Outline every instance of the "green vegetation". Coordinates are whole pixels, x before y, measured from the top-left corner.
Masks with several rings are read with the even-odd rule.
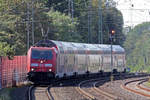
[[[14,55],[13,52],[14,54],[13,47],[9,47],[11,46],[5,42],[1,42],[3,43],[0,43],[0,51],[1,49],[0,54],[2,56],[9,56]]]
[[[150,81],[146,82],[143,84],[146,85],[148,87],[150,87]]]
[[[29,26],[30,46],[33,45],[32,42],[32,6],[34,10],[34,27],[35,43],[42,39],[46,38],[49,39],[66,41],[81,42],[88,42],[88,38],[91,38],[92,41],[89,43],[98,43],[98,28],[99,23],[98,11],[99,13],[98,6],[98,0],[92,0],[92,1],[90,12],[91,25],[90,23],[91,34],[89,37],[88,33],[88,13],[89,6],[87,5],[90,5],[89,0],[75,0],[74,3],[74,18],[72,19],[70,15],[68,13],[68,0],[37,0],[33,3],[32,4],[32,0],[0,0],[0,52],[0,56],[15,55],[21,55],[26,54],[27,50],[27,26]],[[109,38],[109,31],[113,29],[116,31],[115,38],[115,44],[120,44],[122,45],[124,38],[125,38],[122,31],[123,27],[123,18],[121,12],[116,9],[115,7],[111,6],[106,7],[106,0],[102,0],[103,30],[104,44],[109,44],[110,43]],[[114,3],[114,1],[113,0],[110,2]],[[29,22],[29,24],[26,23]]]
[[[129,66],[130,67],[132,71],[137,72],[143,71],[146,72],[150,72],[150,61],[149,63],[150,57],[150,23],[145,23],[138,25],[128,33],[126,40],[124,44],[125,50],[126,48],[127,60],[127,66]]]
[[[10,96],[10,94],[13,89],[14,88],[5,88],[7,89],[2,89],[0,92],[0,100],[12,100]]]
[[[0,100],[26,100],[27,98],[26,99],[27,93],[27,91],[28,87],[26,86],[22,86],[20,87],[6,88],[5,88],[1,90],[0,91]]]

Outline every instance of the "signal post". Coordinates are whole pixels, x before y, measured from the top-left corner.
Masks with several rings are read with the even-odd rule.
[[[113,81],[114,80],[113,71],[113,57],[112,52],[113,48],[112,44],[113,46],[113,41],[115,33],[115,30],[111,30],[110,35],[111,47],[111,64],[110,65],[111,69],[111,73],[110,80]]]

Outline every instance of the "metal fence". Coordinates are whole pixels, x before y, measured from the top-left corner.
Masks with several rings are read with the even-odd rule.
[[[25,56],[14,56],[13,60],[9,60],[8,57],[1,57],[0,60],[0,88],[2,88],[14,86],[22,84],[26,79],[27,70],[26,63],[27,65],[26,61],[27,63],[27,57]]]

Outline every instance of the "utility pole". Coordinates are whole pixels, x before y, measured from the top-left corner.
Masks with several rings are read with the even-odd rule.
[[[134,25],[133,24],[133,10],[134,4],[132,4],[132,0],[130,0],[130,4],[131,8],[130,6],[131,19],[131,26],[132,30]]]
[[[34,45],[34,0],[32,0],[32,45]]]
[[[72,1],[68,0],[68,16],[70,16],[71,12],[70,13],[71,10],[71,6],[70,8],[71,2]]]
[[[71,9],[72,17],[72,23],[74,23],[74,1],[72,0],[71,3],[71,8],[72,10]]]
[[[74,1],[72,0],[68,0],[68,17],[69,15],[72,19],[72,24],[74,22],[73,17],[74,19]]]
[[[70,16],[72,20],[72,25],[74,22],[74,1],[72,0],[68,0],[68,16]],[[73,35],[74,29],[70,29],[69,27],[70,36],[72,37]]]
[[[91,43],[92,41],[91,28],[91,10],[92,6],[91,8],[92,4],[92,2],[93,1],[89,0],[88,11],[88,43]]]
[[[112,48],[113,42],[113,37],[114,36],[110,35],[111,45],[111,73],[113,70],[113,57],[112,53],[113,47]]]
[[[101,0],[99,0],[99,11],[98,12],[99,16],[98,29],[98,43],[101,44],[99,43],[103,44],[103,40],[102,27],[102,4]]]
[[[29,19],[30,21],[29,17],[29,13],[30,15],[29,10],[29,2],[27,2],[27,19],[26,23],[27,31],[27,51],[29,48],[29,44],[30,46],[29,41],[29,37],[30,33],[29,26]]]

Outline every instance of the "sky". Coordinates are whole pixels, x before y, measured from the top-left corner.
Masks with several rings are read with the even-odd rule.
[[[136,25],[141,23],[144,22],[150,21],[150,0],[115,0],[117,3],[117,8],[122,12],[124,20],[124,27],[130,26],[133,27]]]

